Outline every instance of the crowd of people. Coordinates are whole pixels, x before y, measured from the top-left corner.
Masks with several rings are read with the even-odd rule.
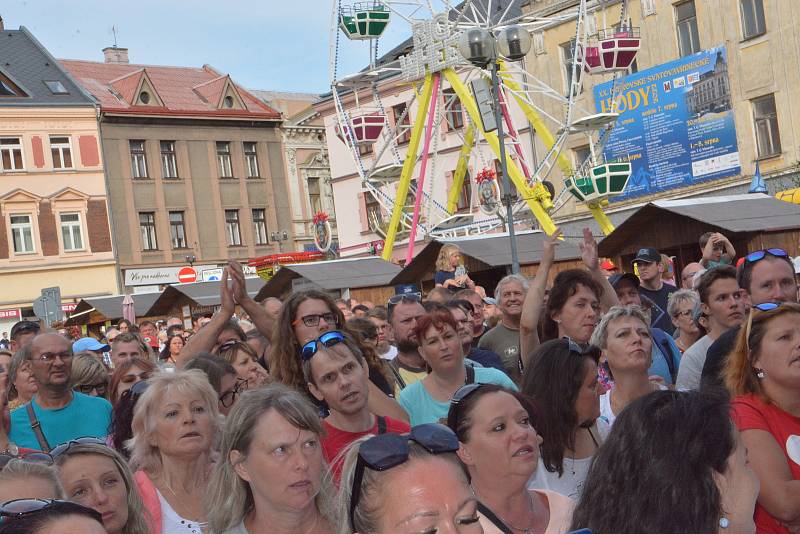
[[[599,256],[593,235],[586,229],[580,246],[583,266],[553,272],[560,231],[548,237],[534,278],[511,274],[495,282],[492,299],[467,271],[457,246],[441,247],[433,286],[427,294],[404,286],[384,304],[333,298],[314,289],[256,303],[247,293],[241,265],[232,261],[221,276],[219,310],[194,317],[190,328],[179,316],[160,322],[122,320],[98,339],[41,327],[27,320],[15,324],[0,359],[0,533],[222,534],[369,533],[426,532],[560,534],[586,529],[595,534],[684,533],[780,534],[800,532],[800,310],[796,262],[781,248],[769,248],[738,255],[727,237],[713,232],[699,237],[697,258],[677,272],[674,261],[648,245],[639,249],[626,273]]]

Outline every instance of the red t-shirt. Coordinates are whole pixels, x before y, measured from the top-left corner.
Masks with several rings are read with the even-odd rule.
[[[371,434],[378,435],[378,423],[376,418],[375,425],[367,431],[363,432],[348,432],[337,428],[330,424],[326,419],[322,421],[325,434],[322,443],[324,457],[331,467],[335,483],[338,487],[343,462],[343,458],[336,458],[350,444],[361,437]],[[411,429],[408,423],[390,418],[391,417],[384,417],[386,424],[386,433],[393,433],[402,434],[410,432]]]
[[[793,416],[775,405],[766,403],[755,395],[743,395],[735,398],[732,403],[732,416],[737,428],[741,431],[755,429],[769,432],[775,439],[784,453],[794,480],[800,480],[800,418]],[[759,504],[756,505],[755,520],[758,534],[789,534],[789,530],[785,528]],[[762,480],[762,486],[766,483]]]

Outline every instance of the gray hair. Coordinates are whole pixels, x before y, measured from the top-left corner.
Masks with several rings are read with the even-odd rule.
[[[598,347],[603,350],[607,348],[608,328],[611,322],[624,317],[633,317],[639,320],[649,328],[649,322],[645,313],[640,306],[632,305],[628,306],[612,306],[607,313],[603,315],[599,323],[594,330],[590,339],[590,344]]]
[[[496,299],[499,299],[501,293],[505,285],[514,282],[520,283],[525,293],[529,288],[529,280],[525,277],[519,274],[511,274],[504,277],[498,282],[494,291],[494,295]]]
[[[32,478],[38,478],[48,483],[52,486],[54,498],[59,499],[65,499],[65,493],[58,476],[58,471],[56,467],[39,463],[25,461],[22,459],[11,459],[0,472],[0,484],[8,483],[12,484],[18,481],[25,480]]]
[[[667,311],[670,317],[674,318],[678,312],[678,307],[682,304],[687,302],[691,303],[693,309],[699,304],[699,296],[696,291],[688,289],[681,289],[669,295],[668,300]]]
[[[274,383],[266,387],[245,392],[236,403],[227,417],[223,428],[219,459],[212,474],[206,495],[206,508],[209,512],[208,516],[210,531],[216,533],[224,532],[233,527],[246,516],[255,506],[253,495],[249,484],[238,476],[230,457],[232,451],[239,451],[245,458],[253,444],[254,431],[260,418],[270,410],[274,410],[297,428],[309,431],[321,436],[323,432],[322,424],[316,409],[303,394],[282,384]],[[314,500],[319,512],[333,524],[337,524],[334,503],[335,490],[328,478],[323,476],[321,489]]]
[[[136,403],[131,426],[133,438],[126,442],[126,448],[131,452],[130,465],[133,470],[143,470],[149,473],[154,473],[162,470],[162,459],[158,446],[150,444],[150,439],[154,431],[155,411],[161,406],[165,395],[172,390],[181,393],[195,393],[201,397],[211,417],[215,441],[220,429],[221,419],[218,408],[218,398],[217,394],[202,371],[194,369],[174,372],[163,371],[154,375],[148,380],[149,386]]]
[[[343,452],[344,458],[338,497],[338,508],[340,520],[338,534],[351,534],[355,532],[379,532],[379,522],[384,507],[392,504],[385,501],[383,484],[388,474],[393,470],[380,471],[364,468],[359,501],[353,514],[353,526],[349,522],[349,516],[352,497],[352,490],[358,456],[361,444],[375,436],[367,435],[355,441]],[[406,463],[411,462],[416,459],[434,456],[422,446],[409,440],[409,455]],[[466,474],[455,453],[435,454],[435,457],[452,463],[458,474],[464,477],[464,485],[468,484]]]

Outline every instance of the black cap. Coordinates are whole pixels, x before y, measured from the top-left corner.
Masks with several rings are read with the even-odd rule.
[[[633,284],[637,288],[641,285],[638,277],[631,273],[624,273],[620,274],[615,274],[609,277],[608,281],[615,290],[621,281],[626,280]]]
[[[632,263],[642,262],[646,262],[650,263],[655,262],[661,262],[661,256],[658,250],[654,248],[642,248],[638,250],[635,258],[633,259]]]
[[[36,334],[40,332],[41,328],[39,324],[35,322],[26,320],[21,320],[23,321],[19,321],[12,326],[10,337],[13,341],[19,335],[28,332],[32,332]]]

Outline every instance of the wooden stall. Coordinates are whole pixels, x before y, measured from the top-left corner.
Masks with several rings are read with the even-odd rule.
[[[84,326],[87,331],[98,335],[102,326],[107,324],[114,324],[122,319],[122,303],[124,295],[93,297],[80,300],[65,322],[65,326]],[[132,295],[137,321],[155,317],[149,314],[149,310],[161,293],[144,293]]]
[[[181,317],[185,321],[189,319],[196,313],[213,312],[220,304],[220,281],[208,281],[173,285],[168,286],[152,304],[148,312],[152,316],[164,317],[169,316]],[[263,279],[254,277],[245,279],[247,294],[254,298],[264,284]]]
[[[699,237],[706,232],[720,232],[730,240],[739,257],[751,251],[772,247],[784,248],[792,257],[800,254],[800,206],[760,194],[746,194],[729,196],[659,201],[646,204],[636,211],[599,243],[600,255],[609,257],[624,270],[632,271],[631,262],[640,247],[655,247],[663,254],[675,256],[676,272],[680,271],[687,263],[698,261],[702,255],[699,245]]]

